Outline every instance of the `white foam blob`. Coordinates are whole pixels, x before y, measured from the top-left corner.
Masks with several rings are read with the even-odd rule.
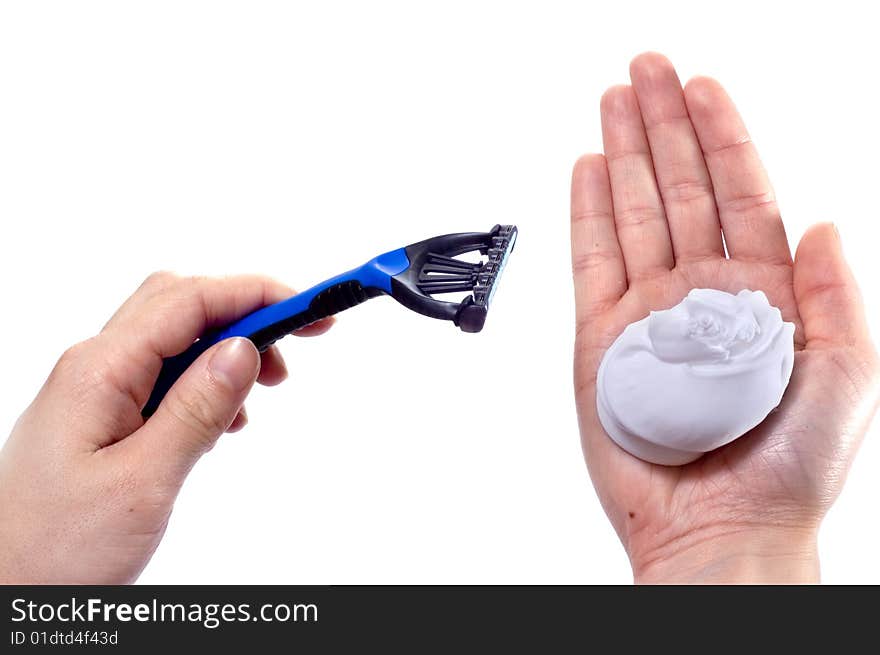
[[[761,291],[744,290],[735,295],[712,289],[692,289],[680,304],[628,325],[603,356],[597,375],[597,405],[599,418],[606,432],[618,445],[636,457],[656,464],[679,465],[695,460],[704,453],[729,443],[756,426],[779,404],[790,379],[794,360],[793,323],[783,321],[780,312]]]

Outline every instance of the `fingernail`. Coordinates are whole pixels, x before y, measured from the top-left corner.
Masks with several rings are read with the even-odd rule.
[[[840,233],[836,223],[832,222],[831,224],[833,228],[838,240],[840,241]]]
[[[213,376],[219,381],[236,391],[241,391],[249,387],[255,379],[259,370],[260,359],[252,342],[244,338],[233,338],[222,342],[211,357],[208,366]]]

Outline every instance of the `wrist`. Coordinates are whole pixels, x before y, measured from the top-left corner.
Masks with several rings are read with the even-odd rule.
[[[763,526],[759,527],[745,527],[704,529],[682,536],[673,543],[637,557],[631,556],[635,584],[750,584],[806,584],[819,582],[819,562],[817,548],[817,526],[801,528]]]

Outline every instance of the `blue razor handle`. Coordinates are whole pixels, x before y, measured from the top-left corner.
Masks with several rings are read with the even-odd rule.
[[[203,353],[216,343],[232,337],[249,338],[261,353],[285,335],[382,294],[390,295],[406,307],[430,317],[452,321],[465,332],[477,332],[482,329],[498,278],[515,243],[517,232],[516,226],[497,225],[488,233],[461,233],[439,236],[382,254],[359,267],[325,281],[287,299],[255,311],[227,326],[202,336],[182,353],[165,359],[152,392],[142,411],[144,419],[153,414],[168,391],[184,371]],[[438,300],[431,295],[455,292],[471,291],[471,295],[458,302]],[[488,258],[485,262],[474,263],[456,259],[457,255],[477,250]]]
[[[172,385],[201,354],[218,342],[233,337],[247,337],[261,353],[283,336],[322,319],[354,306],[383,293],[391,294],[391,277],[410,267],[403,247],[378,256],[361,266],[318,284],[287,299],[262,308],[219,330],[205,335],[180,354],[165,359],[157,381],[142,413],[145,418],[153,414]]]

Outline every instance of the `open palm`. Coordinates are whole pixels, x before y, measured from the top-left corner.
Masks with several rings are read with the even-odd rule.
[[[696,579],[712,557],[737,558],[752,549],[814,550],[817,525],[837,495],[877,401],[877,357],[870,342],[857,287],[844,260],[835,228],[828,223],[812,227],[802,239],[794,262],[769,181],[735,107],[720,85],[710,78],[695,78],[683,89],[670,62],[658,54],[644,54],[631,63],[632,86],[613,86],[602,98],[601,111],[605,155],[584,155],[575,166],[572,185],[572,253],[577,310],[575,387],[584,452],[597,492],[631,559],[637,579]],[[734,293],[744,289],[763,290],[785,319],[795,324],[795,363],[791,383],[780,407],[748,435],[683,467],[652,466],[629,455],[608,438],[597,417],[595,381],[602,355],[627,324],[679,303],[691,288],[712,288]],[[688,553],[677,575],[666,564]]]

